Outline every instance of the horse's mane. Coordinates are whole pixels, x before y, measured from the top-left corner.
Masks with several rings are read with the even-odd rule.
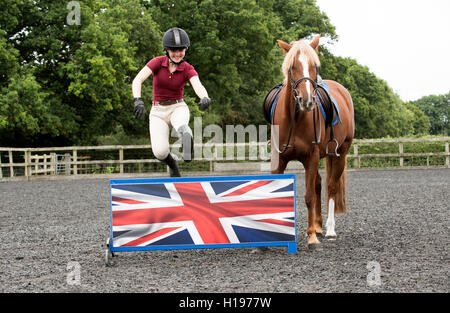
[[[291,42],[292,47],[286,55],[284,61],[282,65],[282,71],[284,75],[284,80],[283,84],[285,85],[288,83],[289,77],[288,71],[294,63],[295,59],[300,51],[300,54],[305,54],[310,61],[312,66],[320,67],[320,62],[319,58],[317,54],[312,47],[303,40],[298,40],[300,41],[295,41]]]

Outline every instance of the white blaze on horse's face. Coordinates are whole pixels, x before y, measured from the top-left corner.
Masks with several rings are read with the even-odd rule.
[[[307,98],[303,100],[303,105],[305,108],[300,107],[300,109],[308,111],[312,109],[311,105],[313,102],[312,103],[311,88],[311,83],[307,80],[303,82],[306,84]],[[309,62],[308,58],[305,54],[301,53],[298,58],[298,59],[302,66],[303,72],[303,77],[305,77],[310,78],[309,67]]]

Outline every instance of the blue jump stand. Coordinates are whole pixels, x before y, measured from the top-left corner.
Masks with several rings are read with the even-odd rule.
[[[280,175],[256,175],[209,177],[155,178],[110,180],[110,211],[111,233],[106,243],[105,260],[106,265],[111,265],[111,258],[116,252],[216,248],[276,246],[287,246],[287,253],[297,253],[295,174],[282,174]]]

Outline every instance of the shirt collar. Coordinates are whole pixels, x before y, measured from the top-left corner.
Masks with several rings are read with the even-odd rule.
[[[186,64],[185,66],[186,61],[183,62],[176,67],[176,71],[184,71]],[[165,58],[161,64],[162,67],[164,67],[168,68],[169,63],[169,59],[166,55]]]

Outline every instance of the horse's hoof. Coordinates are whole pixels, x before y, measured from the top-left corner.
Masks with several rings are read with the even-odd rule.
[[[308,243],[308,250],[313,251],[319,250],[320,246],[321,247],[320,243]]]
[[[330,241],[335,241],[337,239],[337,235],[326,235],[325,238]]]
[[[264,246],[260,246],[262,247],[254,247],[251,252],[253,254],[260,254],[264,253],[269,250],[269,248]]]

